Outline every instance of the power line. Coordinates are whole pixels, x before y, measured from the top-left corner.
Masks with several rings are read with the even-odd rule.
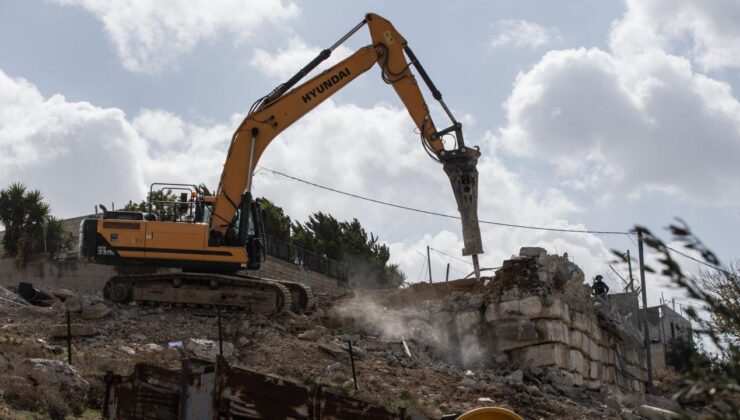
[[[464,263],[471,265],[473,265],[472,262],[468,261],[462,259],[451,255],[442,251],[430,247],[430,250],[434,251],[440,254]]]
[[[460,216],[450,215],[406,206],[388,202],[366,197],[325,186],[289,175],[263,166],[259,166],[263,169],[280,176],[318,188],[344,195],[362,200],[400,209],[441,217],[460,220]],[[580,229],[571,229],[535,226],[515,224],[509,223],[478,220],[479,223],[484,224],[506,227],[534,230],[549,231],[571,233],[579,233],[601,235],[633,235],[636,234],[632,232],[610,231],[604,231]]]
[[[693,257],[687,254],[665,245],[665,248],[684,257],[706,266],[723,273],[734,278],[739,279],[738,275],[735,274],[703,261]]]

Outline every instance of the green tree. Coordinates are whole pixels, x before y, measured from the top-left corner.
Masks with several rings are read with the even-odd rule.
[[[733,314],[740,313],[740,261],[736,261],[728,265],[726,272],[722,272],[709,269],[702,269],[699,273],[697,281],[706,292],[712,295],[715,299],[720,300],[727,306],[728,313]],[[727,340],[731,340],[736,346],[740,346],[740,323],[736,322],[737,319],[727,317],[725,313],[711,313],[713,324],[719,334]]]
[[[167,203],[173,203],[177,201],[177,196],[170,190],[162,190],[158,191],[150,191],[147,195],[147,199],[140,202],[136,203],[131,200],[124,206],[123,210],[128,211],[150,212],[149,204],[151,201],[151,213],[155,214],[159,220],[172,220],[174,213],[174,206]]]
[[[258,201],[263,212],[263,223],[266,234],[274,238],[282,241],[289,242],[291,238],[291,220],[289,216],[285,215],[283,209],[277,206],[267,199],[263,198],[258,198],[257,201]]]
[[[74,248],[76,240],[73,234],[66,231],[63,220],[56,218],[53,216],[47,216],[44,229],[43,237],[37,240],[46,245],[44,246],[50,257],[54,258],[61,253]]]
[[[345,262],[348,267],[350,279],[355,286],[375,288],[380,287],[398,287],[404,282],[406,277],[398,265],[388,264],[390,257],[390,251],[386,244],[379,243],[379,238],[366,231],[357,219],[341,222],[330,215],[320,212],[309,215],[309,220],[304,224],[295,221],[292,226],[293,234],[290,241],[296,245],[329,258]]]
[[[740,313],[737,309],[736,302],[721,293],[714,293],[703,285],[701,280],[684,272],[681,266],[674,258],[674,252],[671,247],[645,227],[636,226],[634,231],[642,234],[645,246],[658,256],[659,271],[647,266],[647,272],[658,272],[669,279],[676,286],[686,291],[689,297],[702,303],[704,309],[711,317],[702,316],[690,306],[686,311],[699,336],[709,339],[719,351],[719,356],[711,360],[711,364],[707,367],[707,359],[696,358],[683,366],[687,369],[683,375],[683,384],[680,391],[672,397],[683,404],[699,401],[707,402],[705,409],[710,418],[729,419],[740,419],[740,348],[736,337],[727,337],[727,331],[740,331]],[[673,236],[673,240],[698,253],[701,257],[701,262],[713,267],[715,271],[738,280],[731,267],[724,267],[718,257],[693,233],[685,222],[679,221],[667,227]],[[625,262],[625,258],[619,251],[612,251]],[[724,327],[718,327],[717,320],[721,320]]]
[[[20,267],[24,266],[29,256],[39,250],[39,239],[43,239],[44,227],[50,212],[50,207],[42,201],[43,197],[39,190],[29,190],[23,185],[19,183],[13,183],[7,188],[0,191],[0,219],[5,229],[2,245],[5,256],[15,258],[16,264]]]

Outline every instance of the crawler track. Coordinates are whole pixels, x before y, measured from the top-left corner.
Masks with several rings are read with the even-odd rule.
[[[256,277],[249,275],[247,272],[241,271],[236,274],[240,277],[248,279],[254,279],[274,282],[282,285],[288,289],[291,295],[292,301],[291,311],[298,314],[309,313],[315,310],[317,301],[315,295],[309,286],[302,283],[261,277]]]
[[[123,303],[131,302],[144,303],[231,308],[271,316],[278,314],[286,310],[292,310],[295,305],[292,298],[293,293],[281,282],[237,275],[238,276],[204,273],[180,273],[171,273],[115,276],[108,281],[104,288],[104,297],[112,302]]]

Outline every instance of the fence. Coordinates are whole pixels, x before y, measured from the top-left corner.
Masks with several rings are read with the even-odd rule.
[[[298,246],[291,244],[267,235],[266,240],[265,247],[267,255],[302,266],[306,269],[332,277],[346,282],[348,278],[346,263],[334,260],[307,250]]]

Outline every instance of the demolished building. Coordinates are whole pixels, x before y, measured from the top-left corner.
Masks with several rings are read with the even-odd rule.
[[[637,310],[637,295],[620,296],[611,303],[591,297],[590,288],[584,284],[584,272],[565,255],[548,255],[543,248],[522,248],[518,256],[504,262],[503,266],[484,285],[471,279],[432,284],[417,284],[403,290],[375,292],[359,295],[338,309],[341,314],[355,321],[358,328],[371,328],[392,339],[413,339],[427,344],[442,357],[467,367],[484,369],[502,365],[512,369],[520,369],[549,377],[549,382],[591,390],[614,386],[624,392],[644,392],[647,379],[646,361]]]

